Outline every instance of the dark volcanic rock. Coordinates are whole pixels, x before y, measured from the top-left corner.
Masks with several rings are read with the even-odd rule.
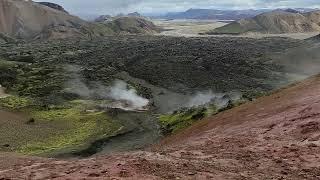
[[[151,36],[118,36],[90,40],[68,40],[27,44],[23,44],[18,48],[7,46],[0,47],[0,56],[7,57],[16,61],[22,57],[24,63],[25,59],[22,53],[26,51],[33,56],[36,64],[50,64],[63,65],[67,64],[78,65],[86,69],[81,72],[86,80],[91,81],[107,81],[113,79],[115,74],[125,71],[134,77],[145,80],[151,84],[175,91],[182,91],[189,90],[191,91],[212,89],[217,92],[224,92],[232,90],[251,91],[270,90],[274,87],[269,82],[280,82],[281,74],[273,72],[282,72],[283,68],[274,62],[264,54],[270,53],[271,54],[284,51],[285,49],[298,46],[300,41],[287,38],[269,38],[261,39],[239,38],[186,38]]]

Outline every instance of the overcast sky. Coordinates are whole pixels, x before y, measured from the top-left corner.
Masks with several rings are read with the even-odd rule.
[[[70,12],[74,14],[117,14],[121,12],[125,13],[137,11],[143,13],[162,13],[169,12],[182,11],[186,10],[190,8],[204,8],[227,9],[247,9],[251,8],[255,9],[260,8],[286,8],[301,7],[320,8],[320,0],[47,0],[51,2],[57,3],[63,6]]]

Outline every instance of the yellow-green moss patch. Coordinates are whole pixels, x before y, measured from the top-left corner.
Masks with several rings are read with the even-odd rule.
[[[108,116],[105,112],[96,110],[95,106],[101,102],[81,100],[72,101],[59,105],[51,105],[46,107],[36,106],[32,99],[24,97],[12,96],[0,99],[0,106],[13,112],[19,112],[19,114],[26,114],[22,121],[11,122],[5,118],[3,123],[15,123],[15,128],[10,131],[6,132],[5,127],[0,128],[1,131],[3,131],[6,143],[10,144],[10,149],[6,150],[18,152],[23,154],[40,155],[46,155],[59,154],[59,152],[65,152],[81,150],[93,142],[99,139],[115,135],[122,125]],[[27,133],[25,136],[21,136],[21,132]],[[20,134],[16,136],[15,134]]]
[[[166,133],[174,133],[191,125],[196,121],[205,117],[207,113],[207,109],[205,108],[192,108],[190,109],[177,111],[172,114],[165,115],[161,115],[159,118],[160,124],[162,125],[163,129]]]
[[[75,107],[76,108],[62,109],[57,109],[45,111],[32,111],[31,113],[36,122],[47,121],[57,124],[61,124],[68,127],[66,131],[61,132],[57,132],[55,136],[45,138],[41,141],[36,142],[32,142],[20,148],[18,152],[25,154],[33,154],[33,155],[54,153],[56,151],[62,150],[66,148],[71,148],[75,149],[93,141],[100,138],[112,135],[121,127],[121,125],[113,121],[103,112],[85,112],[80,109]]]
[[[31,105],[32,104],[32,100],[28,98],[24,97],[12,96],[7,96],[9,97],[1,98],[0,99],[0,106],[5,108],[10,109],[16,110],[24,108]]]

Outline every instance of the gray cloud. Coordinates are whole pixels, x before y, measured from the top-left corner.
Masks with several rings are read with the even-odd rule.
[[[124,13],[136,11],[147,13],[154,13],[178,11],[183,11],[190,8],[206,8],[229,9],[270,8],[278,8],[303,7],[320,8],[320,0],[89,0],[48,0],[64,6],[66,9],[72,13],[79,14],[116,14],[120,12],[124,12]]]

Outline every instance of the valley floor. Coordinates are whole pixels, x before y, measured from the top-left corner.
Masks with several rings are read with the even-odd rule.
[[[0,179],[12,178],[19,179],[77,179],[81,178],[96,179],[229,179],[320,179],[320,90],[320,77],[316,76],[296,85],[280,90],[274,94],[243,105],[202,121],[176,135],[167,138],[158,145],[145,151],[131,152],[106,156],[97,156],[89,159],[73,160],[62,160],[20,157],[14,155],[4,154],[0,155]]]
[[[194,101],[200,99],[200,105],[214,100],[217,106],[241,97],[245,100],[254,99],[276,88],[281,87],[291,82],[319,71],[316,57],[320,47],[308,41],[304,41],[287,38],[264,38],[260,39],[223,37],[219,38],[194,38],[159,36],[127,36],[123,35],[90,40],[82,39],[70,39],[55,41],[44,41],[13,44],[15,43],[0,44],[0,83],[11,96],[6,98],[0,98],[0,106],[5,109],[26,114],[28,117],[18,120],[14,120],[0,115],[0,151],[11,152],[49,157],[74,156],[88,156],[96,153],[115,152],[137,149],[158,142],[163,133],[175,132],[210,114],[217,113],[216,105],[203,109],[175,113],[171,116],[160,116],[191,105],[196,105]],[[118,102],[105,95],[117,79],[125,82],[142,97],[149,100],[149,112],[125,112],[112,109],[114,102],[122,104],[122,100]],[[311,49],[306,53],[300,53],[297,49]],[[203,94],[207,97],[202,98]]]
[[[238,37],[255,38],[260,39],[258,38],[275,37],[286,37],[296,39],[307,39],[311,37],[315,36],[319,34],[319,32],[297,33],[275,34],[250,33],[246,34],[238,35],[213,35],[203,34],[207,32],[223,26],[227,24],[226,22],[221,22],[213,20],[185,20],[181,19],[183,20],[154,20],[155,24],[165,30],[158,34],[161,35],[179,37],[234,37]]]

